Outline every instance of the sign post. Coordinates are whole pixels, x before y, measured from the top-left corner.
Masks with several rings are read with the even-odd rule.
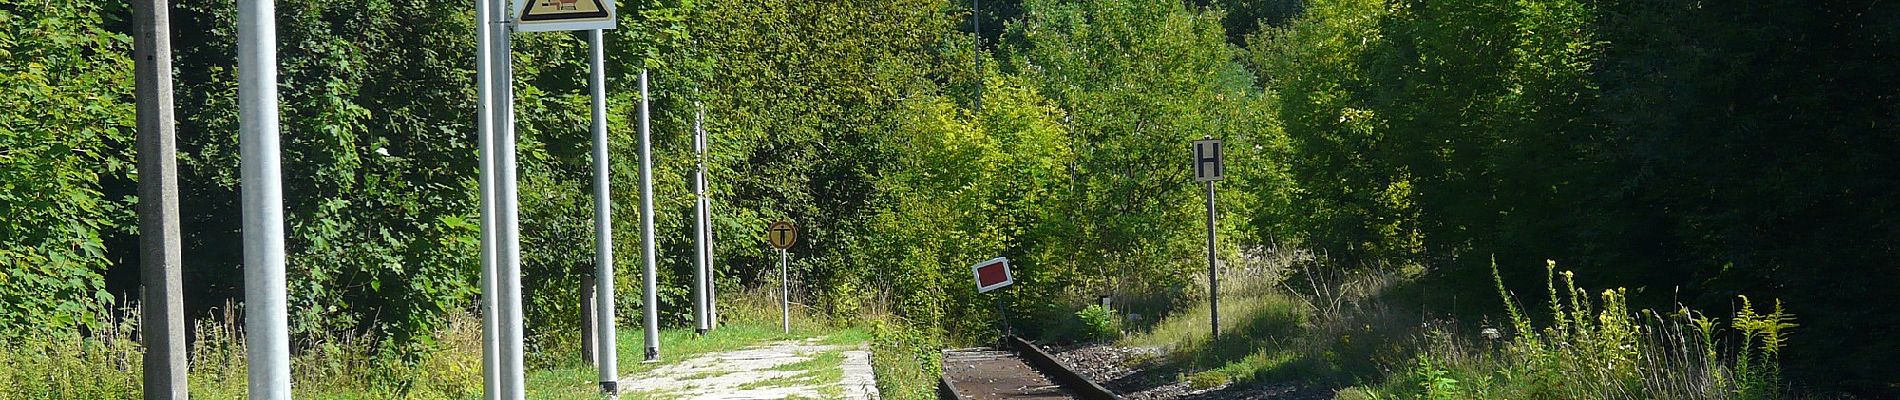
[[[998,257],[975,264],[970,268],[975,278],[979,294],[985,293],[1013,285],[1014,281],[1009,262],[1006,257]],[[1006,336],[1013,336],[1013,330],[1007,322],[1006,311],[1000,296],[993,296],[998,310],[999,321]]]
[[[706,193],[707,182],[705,169],[706,137],[703,127],[703,110],[698,110],[695,115],[694,128],[694,145],[696,169],[694,175],[696,260],[694,291],[694,316],[697,334],[704,337],[711,328],[711,295],[709,289],[711,283],[709,230],[710,206]]]
[[[1207,137],[1206,139],[1193,142],[1193,164],[1195,179],[1206,183],[1207,213],[1207,252],[1208,268],[1211,336],[1215,339],[1219,338],[1218,279],[1218,263],[1216,253],[1216,233],[1217,221],[1215,207],[1215,182],[1224,179],[1224,159],[1222,141]]]
[[[778,249],[781,257],[781,294],[783,331],[789,334],[789,301],[788,258],[788,249],[796,242],[797,232],[795,225],[789,221],[780,221],[772,224],[768,227],[767,238],[773,248]]]
[[[594,310],[597,314],[592,318],[595,323],[593,334],[598,338],[594,341],[598,370],[598,382],[603,393],[618,394],[616,323],[614,311],[615,287],[612,246],[609,147],[607,130],[606,89],[603,29],[589,30],[591,67],[592,123],[594,164],[596,257]]]
[[[530,32],[590,30],[594,124],[596,179],[597,278],[596,331],[601,390],[617,395],[617,377],[613,326],[611,244],[608,235],[606,157],[604,57],[602,30],[614,29],[615,13],[612,0],[476,0],[477,32],[478,129],[481,140],[482,235],[484,362],[484,399],[522,399],[525,395],[519,239],[511,57],[511,32]],[[647,224],[648,306],[652,313],[652,267],[651,226]],[[649,317],[648,359],[657,357],[654,328]],[[647,167],[644,136],[646,115],[642,107],[642,164]],[[647,205],[642,211],[649,217],[652,209]],[[643,192],[643,202],[652,196]]]

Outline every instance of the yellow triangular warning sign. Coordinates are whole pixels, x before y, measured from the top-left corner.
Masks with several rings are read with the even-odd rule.
[[[608,11],[601,7],[600,0],[525,0],[530,3],[522,10],[519,20],[524,22],[543,21],[561,21],[606,18],[610,17]]]

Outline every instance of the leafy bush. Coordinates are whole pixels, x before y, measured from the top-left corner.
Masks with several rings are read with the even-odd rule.
[[[0,1],[0,55],[0,112],[0,345],[15,337],[70,332],[81,327],[99,329],[104,310],[88,305],[107,302],[102,274],[110,264],[104,239],[114,234],[136,230],[127,199],[110,198],[105,185],[128,180],[134,171],[128,150],[133,126],[131,37],[107,29],[123,20],[124,4],[75,1]]]
[[[1091,305],[1073,314],[1081,326],[1079,338],[1086,341],[1110,340],[1119,337],[1121,333],[1119,320],[1110,309],[1099,305]]]
[[[871,360],[879,392],[882,398],[898,400],[923,400],[935,398],[936,379],[942,373],[941,350],[943,344],[937,328],[914,326],[904,322],[890,322],[883,320],[871,320],[871,330],[873,335]]]

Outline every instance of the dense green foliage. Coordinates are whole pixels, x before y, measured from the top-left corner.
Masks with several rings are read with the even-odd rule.
[[[129,10],[81,2],[28,2],[8,0],[0,4],[0,59],[0,119],[0,343],[21,335],[71,331],[78,326],[96,327],[97,299],[106,299],[101,276],[111,265],[104,237],[136,231],[128,203],[105,189],[108,184],[125,182],[133,167],[128,153],[132,125],[130,36],[107,30],[108,24],[129,19]]]
[[[636,139],[639,70],[650,70],[657,238],[664,323],[686,320],[692,264],[691,126],[704,109],[721,293],[775,284],[775,256],[761,242],[765,221],[794,219],[803,236],[792,252],[795,301],[838,316],[887,311],[910,326],[879,334],[909,349],[977,339],[996,331],[995,296],[1009,306],[1017,329],[1040,335],[1101,295],[1116,295],[1119,309],[1157,316],[1202,295],[1203,187],[1189,178],[1187,142],[1207,136],[1229,141],[1229,179],[1219,183],[1221,259],[1244,265],[1246,251],[1265,244],[1309,248],[1352,265],[1400,265],[1427,272],[1426,306],[1443,312],[1495,311],[1496,304],[1455,300],[1457,293],[1489,293],[1492,259],[1506,282],[1537,280],[1545,258],[1583,267],[1590,287],[1629,287],[1632,306],[1725,309],[1737,295],[1784,298],[1805,327],[1781,353],[1795,384],[1870,393],[1892,390],[1900,317],[1888,296],[1900,291],[1893,171],[1900,165],[1900,5],[1879,2],[1539,0],[985,1],[980,35],[971,36],[967,3],[944,0],[866,2],[642,0],[621,3],[621,26],[607,35],[615,252],[621,288],[636,288],[640,261]],[[428,0],[278,1],[292,318],[302,349],[337,334],[370,336],[382,354],[417,363],[442,327],[476,301],[478,231],[472,12],[466,3]],[[0,337],[99,328],[104,297],[137,298],[128,10],[119,5],[0,2],[0,157]],[[514,35],[524,261],[531,329],[545,346],[566,341],[578,320],[578,284],[592,270],[591,159],[584,41],[573,32]],[[174,9],[188,309],[199,316],[241,293],[233,3],[178,0]],[[998,255],[1013,259],[1019,285],[992,296],[969,290],[967,265]],[[638,315],[640,293],[622,289],[620,316]]]
[[[1249,37],[1250,62],[1283,101],[1276,111],[1293,143],[1291,166],[1298,182],[1296,206],[1306,211],[1286,234],[1307,237],[1336,256],[1425,263],[1461,292],[1481,291],[1491,259],[1504,266],[1534,265],[1547,257],[1580,267],[1595,285],[1632,287],[1632,303],[1661,308],[1678,301],[1703,309],[1729,309],[1736,293],[1784,297],[1815,335],[1793,339],[1787,351],[1792,373],[1809,382],[1890,391],[1895,370],[1876,359],[1892,356],[1896,314],[1886,310],[1900,277],[1893,264],[1895,182],[1882,173],[1896,166],[1900,76],[1893,65],[1900,7],[1867,3],[1639,1],[1407,1],[1315,0],[1296,21]],[[1506,281],[1533,280],[1538,271],[1506,267]]]

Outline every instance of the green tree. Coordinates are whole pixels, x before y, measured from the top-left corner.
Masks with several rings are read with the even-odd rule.
[[[87,2],[36,2],[0,1],[0,24],[10,28],[0,34],[0,94],[0,342],[26,335],[76,332],[75,327],[97,324],[98,304],[110,304],[101,273],[111,264],[104,238],[137,230],[130,206],[134,198],[110,199],[104,185],[131,180],[134,166],[129,149],[133,125],[131,38],[107,28],[128,19],[130,9]]]

